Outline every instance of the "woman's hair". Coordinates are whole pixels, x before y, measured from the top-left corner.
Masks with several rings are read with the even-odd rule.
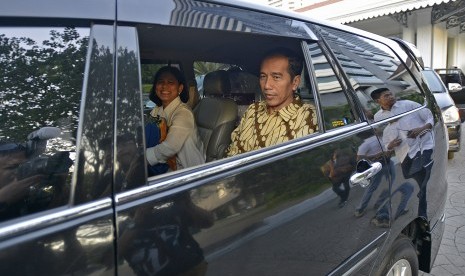
[[[183,89],[179,96],[182,102],[186,103],[188,101],[189,97],[187,90],[188,89],[183,75],[178,68],[169,66],[164,66],[158,70],[154,77],[153,85],[150,91],[149,95],[149,99],[154,102],[157,106],[161,106],[162,104],[161,100],[156,94],[156,84],[163,73],[168,73],[172,75],[173,75],[178,82],[178,83],[183,85]]]

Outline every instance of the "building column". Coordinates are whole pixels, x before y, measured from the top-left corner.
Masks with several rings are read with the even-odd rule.
[[[465,33],[460,33],[457,37],[456,42],[457,40],[456,46],[457,52],[456,50],[456,55],[455,64],[449,64],[452,66],[456,66],[464,71],[465,71]]]
[[[447,65],[447,51],[448,49],[447,44],[448,40],[448,36],[445,22],[441,22],[433,25],[432,48],[432,59],[431,68],[445,68]]]
[[[408,27],[403,26],[402,29],[402,39],[413,44],[416,44],[416,40],[415,36],[416,30],[416,14],[414,13],[410,14],[407,14],[407,25]]]
[[[432,8],[428,8],[424,9],[421,9],[416,12],[416,18],[417,34],[416,45],[422,56],[425,66],[432,67],[432,49],[433,33],[431,21],[431,12]]]
[[[458,44],[459,28],[460,27],[457,26],[447,29],[448,40],[447,45],[447,62],[446,67],[449,68],[447,67],[457,66],[457,55],[460,54],[458,48]]]

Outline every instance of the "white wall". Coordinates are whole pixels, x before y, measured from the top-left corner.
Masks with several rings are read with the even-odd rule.
[[[457,58],[456,59],[455,64],[448,64],[451,66],[455,65],[465,71],[465,33],[462,33],[458,35],[457,40],[456,54]]]
[[[432,39],[432,63],[431,68],[443,68],[447,67],[447,59],[448,43],[448,39],[446,27],[446,22],[443,22],[432,25],[433,32]]]
[[[416,45],[419,51],[421,52],[425,66],[432,67],[432,51],[433,31],[431,21],[431,8],[419,10],[416,13],[417,38]]]

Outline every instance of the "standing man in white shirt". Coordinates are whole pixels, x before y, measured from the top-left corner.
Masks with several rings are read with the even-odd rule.
[[[431,158],[434,146],[434,139],[432,129],[434,122],[433,115],[429,109],[424,108],[395,121],[391,121],[385,129],[383,133],[383,142],[388,151],[394,151],[396,156],[401,163],[403,173],[405,178],[413,178],[418,183],[420,190],[418,194],[419,200],[419,204],[418,215],[427,219],[427,206],[426,197],[427,183],[429,179],[433,162]],[[379,104],[381,108],[374,116],[374,120],[378,121],[398,115],[421,107],[419,103],[408,100],[397,100],[392,92],[386,88],[379,88],[370,93],[373,100]]]

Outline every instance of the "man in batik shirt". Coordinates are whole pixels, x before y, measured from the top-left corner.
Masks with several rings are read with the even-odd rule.
[[[250,105],[243,116],[239,125],[233,132],[231,136],[232,141],[226,154],[230,156],[270,146],[297,138],[302,137],[317,131],[317,120],[315,107],[309,104],[304,104],[296,94],[298,88],[301,80],[301,74],[303,67],[303,63],[294,52],[287,49],[277,49],[266,55],[261,64],[260,73],[260,84],[264,100]]]

